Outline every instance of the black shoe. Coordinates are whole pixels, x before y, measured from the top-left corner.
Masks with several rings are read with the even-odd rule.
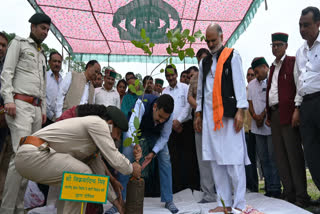
[[[311,199],[305,203],[308,203],[309,206],[319,206],[320,204],[320,198],[319,198],[315,200]]]
[[[270,191],[264,194],[266,195],[264,196],[276,198],[280,199],[281,197],[281,192],[277,191]]]
[[[315,214],[320,214],[320,207],[315,207],[317,208],[312,209],[312,212]]]

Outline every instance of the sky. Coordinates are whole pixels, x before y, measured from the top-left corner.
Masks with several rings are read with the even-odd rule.
[[[298,48],[302,45],[304,41],[301,37],[299,31],[299,20],[302,10],[308,6],[315,6],[320,8],[320,0],[267,0],[268,10],[265,10],[265,4],[263,2],[258,10],[246,31],[242,34],[233,47],[238,51],[239,51],[242,58],[244,74],[246,74],[247,70],[250,65],[253,58],[256,57],[264,56],[269,64],[273,63],[274,57],[272,54],[270,45],[271,41],[271,33],[280,32],[288,33],[289,35],[287,54],[293,56],[294,56]],[[1,4],[1,13],[0,31],[5,31],[9,33],[15,33],[20,36],[27,37],[30,31],[30,25],[28,20],[35,12],[27,0],[0,0]],[[127,63],[110,63],[110,66],[114,67],[123,76],[128,71],[132,71],[135,73],[139,73],[143,76],[150,72],[157,64],[138,63]],[[50,33],[44,42],[50,47],[62,52],[62,47],[59,42],[51,32]],[[184,71],[184,65],[180,63],[177,67],[178,72]],[[159,74],[158,69],[154,73],[159,75],[154,76],[165,79],[164,74]],[[102,67],[108,64],[105,62],[101,62]],[[66,73],[67,66],[64,66],[63,68]],[[185,67],[188,68],[191,64],[186,64]],[[166,81],[164,85],[168,85]]]

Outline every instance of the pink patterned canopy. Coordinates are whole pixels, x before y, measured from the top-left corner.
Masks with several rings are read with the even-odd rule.
[[[153,49],[153,55],[167,55],[165,33],[170,29],[182,28],[182,30],[188,29],[192,32],[200,31],[205,32],[207,25],[214,22],[220,24],[223,30],[224,40],[228,46],[232,46],[239,36],[245,29],[262,1],[263,0],[28,0],[33,7],[39,12],[45,13],[51,17],[54,30],[53,31],[63,44],[67,45],[72,53],[106,54],[127,55],[144,55],[143,51],[134,47],[129,41],[138,38],[141,28],[147,29],[147,34],[156,45]],[[198,41],[192,45],[196,52],[200,48],[207,46],[204,42]]]

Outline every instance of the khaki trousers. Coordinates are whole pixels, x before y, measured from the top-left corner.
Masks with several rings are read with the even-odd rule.
[[[99,158],[97,158],[92,161],[90,161],[88,165],[79,160],[74,158],[70,154],[58,153],[51,149],[48,151],[41,151],[36,147],[30,144],[26,144],[21,146],[18,151],[15,158],[15,162],[17,171],[24,177],[35,182],[48,185],[56,185],[60,186],[61,184],[63,173],[65,171],[82,173],[91,174],[94,172],[97,174],[105,175],[102,160]],[[81,202],[65,201],[58,200],[57,206],[58,214],[77,214],[81,213]],[[108,200],[112,202],[116,199],[116,195],[111,185],[109,185],[108,196]],[[89,164],[92,168],[88,167]],[[87,208],[84,206],[84,210]]]
[[[17,151],[21,137],[28,136],[40,129],[42,122],[41,109],[26,102],[19,100],[15,100],[16,108],[16,115],[17,116],[13,117],[6,115],[6,120],[11,133],[13,153],[11,157],[8,170],[3,193],[3,197],[1,206],[0,211],[1,214],[24,214],[24,196],[27,185],[27,180],[21,177],[21,175],[16,171],[14,162],[15,154]]]
[[[65,171],[83,173],[91,174],[92,170],[87,165],[68,154],[58,153],[51,149],[48,151],[41,151],[36,147],[30,144],[26,144],[21,146],[18,151],[15,158],[15,162],[17,171],[24,177],[35,182],[48,185],[60,185],[62,180],[63,172]],[[57,209],[59,214],[77,214],[81,213],[81,202],[65,201],[58,201]],[[84,208],[85,211],[85,205]]]

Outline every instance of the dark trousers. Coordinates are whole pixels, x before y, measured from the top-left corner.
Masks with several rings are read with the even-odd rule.
[[[280,179],[277,167],[274,156],[274,150],[272,142],[272,136],[270,135],[263,135],[255,134],[256,140],[256,146],[257,152],[262,168],[263,174],[265,178],[265,183],[266,195],[269,196],[280,196],[281,192],[281,188]]]
[[[319,112],[320,106],[320,96],[307,99],[304,97],[301,105],[300,112],[300,128],[303,146],[304,146],[304,152],[306,161],[314,182],[318,189],[320,190],[320,110]]]
[[[194,132],[192,119],[182,124],[183,126],[183,130],[181,133],[177,133],[174,131],[171,133],[168,144],[172,166],[173,190],[173,194],[184,189],[189,188],[195,190],[200,190],[200,181],[199,170],[196,153]]]
[[[246,143],[247,147],[247,151],[251,164],[246,166],[245,165],[246,177],[246,184],[248,189],[252,192],[258,192],[258,176],[257,172],[256,155],[256,142],[255,135],[250,131],[247,133],[245,133]]]
[[[308,201],[309,197],[307,193],[307,186],[306,179],[305,164],[300,134],[298,128],[292,128],[291,124],[283,125],[280,124],[280,114],[278,109],[271,112],[271,122],[272,138],[272,142],[274,146],[275,158],[279,172],[279,174],[283,187],[283,192],[288,201],[293,202],[297,201],[301,202]]]

